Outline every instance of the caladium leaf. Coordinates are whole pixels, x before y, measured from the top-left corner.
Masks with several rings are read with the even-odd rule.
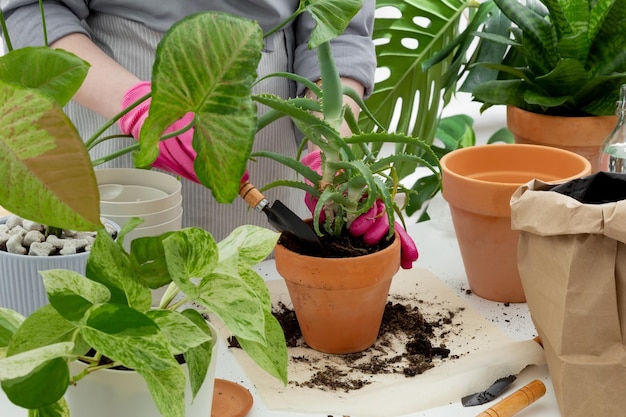
[[[28,88],[37,89],[53,98],[62,106],[68,103],[82,84],[90,66],[86,61],[65,50],[41,46],[37,47],[26,47],[10,51],[4,55],[0,63],[0,80],[17,84]],[[28,68],[27,72],[24,68]]]
[[[217,201],[221,203],[230,203],[237,197],[240,179],[244,172],[256,131],[256,108],[251,99],[251,87],[256,77],[256,70],[263,48],[262,31],[256,22],[223,13],[200,13],[188,17],[175,24],[166,34],[158,46],[152,77],[152,100],[149,116],[142,128],[140,135],[141,148],[134,162],[141,167],[148,167],[158,156],[157,143],[163,131],[188,112],[195,113],[196,120],[194,131],[193,147],[197,154],[194,166],[195,172],[201,183],[208,187]],[[201,62],[202,65],[188,65],[188,62]]]
[[[0,190],[0,204],[6,209],[25,218],[47,225],[77,230],[93,231],[102,229],[99,196],[95,176],[88,153],[76,129],[57,102],[45,93],[0,80],[0,156],[0,170],[4,183]]]

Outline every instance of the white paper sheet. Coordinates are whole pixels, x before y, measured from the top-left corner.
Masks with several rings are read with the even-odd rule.
[[[543,349],[533,340],[521,342],[512,340],[473,309],[462,302],[448,287],[429,271],[423,269],[399,270],[394,278],[390,291],[390,301],[401,300],[402,304],[419,305],[421,313],[431,322],[451,311],[455,312],[452,322],[438,333],[445,333],[432,342],[434,346],[444,342],[454,359],[435,360],[435,367],[420,375],[408,378],[401,374],[389,374],[368,376],[372,383],[360,389],[347,392],[297,386],[296,382],[307,381],[313,373],[310,363],[315,363],[319,370],[328,365],[340,366],[343,362],[340,356],[324,354],[307,348],[289,348],[289,377],[290,383],[286,386],[266,373],[255,364],[239,349],[233,349],[233,353],[269,408],[276,410],[295,410],[314,413],[324,413],[354,417],[393,417],[458,401],[464,396],[486,389],[498,378],[521,372],[528,365],[545,363]],[[289,295],[282,280],[268,281],[273,302],[281,301],[290,307]],[[217,323],[218,331],[223,338],[229,337],[226,330]],[[302,356],[309,358],[308,364],[293,359]]]

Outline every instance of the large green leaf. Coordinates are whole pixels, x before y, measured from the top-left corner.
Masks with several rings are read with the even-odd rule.
[[[33,409],[48,407],[58,402],[64,395],[69,383],[69,370],[66,360],[61,356],[68,355],[72,347],[71,343],[64,346],[54,345],[16,355],[5,359],[7,368],[16,369],[22,369],[26,372],[23,376],[11,379],[4,379],[0,374],[1,385],[7,396],[12,402],[24,408]],[[42,359],[48,356],[55,356],[42,363]],[[31,368],[34,363],[39,365]]]
[[[366,102],[367,106],[384,126],[390,127],[394,112],[399,111],[404,115],[396,130],[399,133],[411,134],[427,141],[433,136],[439,111],[443,75],[447,68],[446,62],[425,72],[421,70],[421,63],[446,46],[457,32],[463,10],[475,2],[458,0],[444,2],[432,0],[426,1],[386,1],[377,1],[377,8],[394,8],[400,16],[394,15],[390,17],[379,15],[375,18],[374,33],[378,68],[390,70],[389,77],[376,83],[373,95]],[[418,107],[418,120],[411,126],[409,116]],[[363,120],[364,129],[370,130],[374,125]],[[400,100],[402,105],[396,110],[396,105]]]
[[[175,366],[162,370],[143,369],[137,371],[145,380],[157,408],[163,417],[177,417],[184,416],[186,407],[185,398],[185,392],[186,378],[181,366]]]
[[[81,85],[88,72],[89,64],[72,53],[59,49],[55,49],[43,47],[26,47],[11,51],[4,55],[0,61],[0,80],[21,85],[28,88],[38,89],[52,97],[62,106],[68,103]]]
[[[353,17],[361,8],[362,0],[346,0],[342,1],[330,0],[313,0],[305,2],[307,11],[310,13],[317,24],[312,32],[308,47],[312,49],[335,38],[343,33],[347,25]]]
[[[28,219],[48,225],[78,230],[98,230],[103,228],[100,222],[99,195],[95,177],[89,156],[77,131],[58,103],[45,93],[0,81],[0,156],[0,171],[4,183],[0,190],[0,205],[12,212]]]
[[[188,112],[195,112],[196,120],[194,131],[193,148],[197,153],[194,168],[200,182],[209,188],[218,202],[229,203],[237,197],[240,179],[244,172],[256,131],[256,109],[250,97],[251,87],[256,77],[256,70],[263,46],[262,31],[256,22],[221,13],[200,13],[184,19],[173,26],[159,44],[152,74],[152,101],[149,116],[141,129],[141,149],[135,160],[136,164],[143,167],[149,166],[158,155],[157,142],[163,131]]]
[[[389,76],[376,82],[373,94],[366,100],[366,104],[379,122],[387,129],[419,138],[430,144],[433,140],[444,99],[455,87],[449,80],[451,56],[427,70],[422,69],[422,63],[447,46],[457,33],[463,10],[470,6],[476,6],[477,2],[470,0],[453,0],[401,1],[386,0],[377,2],[377,8],[393,8],[397,12],[391,17],[377,15],[374,27],[374,37],[376,44],[377,65],[380,70],[389,72]],[[397,165],[398,175],[401,179],[413,173],[416,166],[414,162]],[[421,155],[422,150],[411,145],[396,145],[396,152],[410,153]],[[363,130],[368,131],[373,130],[376,125],[362,114],[360,123]],[[396,114],[402,115],[394,126]],[[374,146],[374,152],[381,148]]]
[[[207,231],[197,228],[189,228],[177,232],[170,235],[162,241],[163,248],[168,271],[173,281],[188,297],[194,298],[198,298],[200,294],[199,289],[203,282],[214,270],[218,260],[218,256],[217,245],[213,238]]]
[[[140,311],[146,311],[151,307],[152,301],[151,293],[146,283],[142,282],[141,275],[136,263],[129,256],[118,243],[114,241],[106,232],[100,232],[97,237],[92,247],[86,270],[87,277],[106,286],[111,294],[110,303],[126,304]]]
[[[47,305],[30,314],[15,333],[10,342],[7,355],[13,355],[35,349],[45,346],[67,342],[76,342],[77,327],[73,324],[65,319],[56,311],[52,305]],[[84,345],[81,345],[78,352],[75,348],[74,354],[85,354]]]
[[[288,383],[287,366],[288,360],[284,333],[280,325],[274,316],[270,312],[266,312],[265,327],[265,334],[266,342],[264,343],[249,340],[244,337],[238,336],[237,338],[241,346],[252,359],[263,369],[286,384]]]
[[[210,328],[208,323],[196,309],[186,309],[181,313],[209,336],[211,340],[188,350],[184,355],[185,361],[188,367],[189,381],[193,398],[195,398],[201,387],[205,381],[212,360],[218,360],[212,358],[214,345],[217,344],[216,333]]]
[[[88,343],[99,352],[111,359],[118,362],[131,369],[161,371],[177,365],[176,361],[157,325],[150,318],[127,306],[117,304],[105,304],[91,308],[86,323],[81,328],[81,334]]]
[[[170,351],[175,355],[185,353],[190,349],[198,346],[204,343],[211,341],[211,335],[206,333],[190,320],[183,315],[171,310],[155,310],[146,311],[146,316],[152,319],[159,327],[170,347]]]
[[[48,299],[51,305],[66,319],[73,322],[77,322],[83,319],[85,312],[95,304],[104,303],[110,299],[110,292],[104,285],[88,279],[75,271],[56,269],[58,270],[48,270],[40,272],[42,276]]]

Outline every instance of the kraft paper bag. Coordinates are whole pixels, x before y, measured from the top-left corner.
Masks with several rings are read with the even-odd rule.
[[[544,346],[547,362],[562,417],[622,416],[626,414],[626,175],[599,173],[556,186],[535,180],[520,187],[511,198],[512,228],[520,231],[518,250],[518,267],[532,318]]]

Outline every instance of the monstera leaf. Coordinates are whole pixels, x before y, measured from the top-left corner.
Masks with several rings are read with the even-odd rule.
[[[383,75],[387,71],[389,76],[377,82],[373,93],[366,103],[379,122],[388,129],[419,138],[430,144],[433,140],[446,91],[447,84],[446,73],[450,60],[446,60],[424,72],[420,66],[423,62],[445,47],[457,33],[462,13],[467,7],[476,5],[476,1],[452,0],[444,2],[436,0],[422,1],[408,1],[378,0],[377,5],[379,12],[375,21],[374,36],[378,61],[378,67]],[[410,163],[398,166],[400,179],[414,172],[415,165]],[[409,145],[400,147],[396,152],[401,152],[421,154],[422,150]],[[363,117],[360,126],[365,130],[374,129],[374,124]],[[397,125],[393,126],[395,113],[400,115]]]

